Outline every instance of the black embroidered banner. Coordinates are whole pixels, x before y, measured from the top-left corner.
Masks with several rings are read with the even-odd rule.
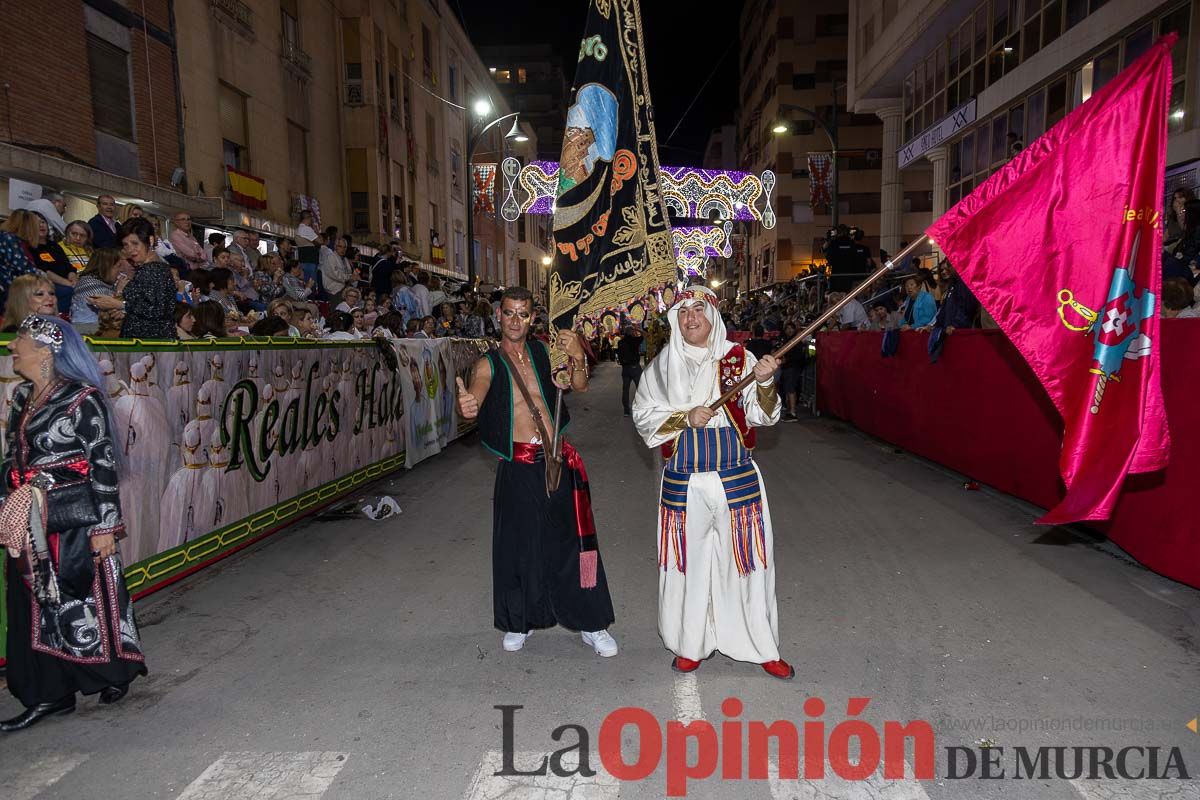
[[[550,318],[558,328],[572,327],[576,317],[593,318],[608,308],[618,308],[660,287],[675,285],[677,270],[669,222],[659,184],[659,164],[637,0],[591,0],[575,78],[576,95],[567,115],[553,224],[555,244],[554,264],[550,279]]]

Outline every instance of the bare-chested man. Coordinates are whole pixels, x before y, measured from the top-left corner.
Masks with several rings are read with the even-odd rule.
[[[519,651],[532,630],[559,625],[582,632],[582,640],[602,657],[617,655],[617,643],[606,630],[615,618],[597,545],[586,474],[580,456],[568,442],[562,443],[562,474],[557,488],[547,496],[543,441],[553,430],[554,387],[548,350],[541,342],[528,339],[532,318],[532,295],[528,290],[514,286],[504,293],[500,310],[502,338],[499,350],[491,351],[476,363],[469,388],[457,378],[459,415],[467,419],[477,419],[484,446],[500,458],[494,494],[493,559],[494,623],[504,633],[504,650]],[[559,331],[558,344],[570,359],[566,376],[574,392],[588,390],[587,364],[580,339],[570,331]],[[564,403],[561,429],[566,429],[570,419]],[[534,406],[526,402],[521,386],[527,390]]]

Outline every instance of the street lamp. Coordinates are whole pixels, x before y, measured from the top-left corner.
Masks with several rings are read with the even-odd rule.
[[[472,104],[473,112],[481,119],[473,127],[470,115],[464,112],[464,125],[467,148],[464,166],[466,172],[464,184],[467,188],[467,227],[466,236],[468,276],[469,285],[474,286],[477,278],[474,251],[474,185],[471,165],[475,150],[486,132],[500,123],[511,118],[514,122],[504,139],[519,142],[529,141],[519,126],[519,112],[510,113],[483,124],[484,119],[492,112],[491,102],[481,97]]]
[[[548,254],[541,259],[543,266],[548,267],[552,265],[553,259]]]
[[[837,227],[839,219],[838,207],[840,174],[837,165],[838,155],[836,86],[835,84],[833,111],[832,118],[828,123],[810,109],[790,104],[780,104],[781,113],[787,111],[801,114],[813,120],[821,129],[829,140],[831,148],[832,192],[832,206],[831,215],[833,228]],[[786,134],[791,130],[789,125],[782,121],[771,128],[775,134]]]

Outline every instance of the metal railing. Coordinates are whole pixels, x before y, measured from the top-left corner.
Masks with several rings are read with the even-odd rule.
[[[345,82],[345,103],[349,105],[361,105],[365,104],[365,93],[362,79],[347,79]]]
[[[305,75],[312,77],[312,57],[300,47],[299,43],[281,34],[281,40],[280,55],[286,65],[293,67]]]
[[[239,0],[210,0],[210,6],[216,11],[220,12],[232,22],[239,26],[248,34],[252,36],[254,32],[253,21],[253,12],[249,5]]]

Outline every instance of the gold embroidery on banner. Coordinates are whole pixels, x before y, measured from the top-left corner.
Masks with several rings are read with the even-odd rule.
[[[550,279],[550,298],[551,302],[549,313],[551,320],[557,319],[579,302],[583,284],[579,281],[572,281],[566,284],[559,273],[553,272]]]

